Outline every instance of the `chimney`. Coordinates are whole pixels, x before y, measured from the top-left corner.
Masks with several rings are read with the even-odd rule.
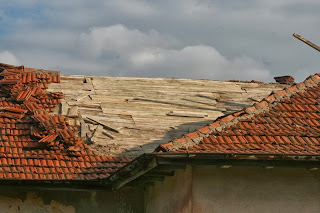
[[[274,78],[277,83],[290,85],[294,84],[294,78],[291,76],[281,76],[277,77],[274,77]]]

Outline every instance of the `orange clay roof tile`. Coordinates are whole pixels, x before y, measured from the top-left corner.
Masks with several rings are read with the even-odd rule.
[[[50,93],[46,91],[47,83],[51,82],[56,83],[60,83],[60,77],[59,72],[12,66],[0,63],[0,75],[2,78],[0,81],[0,126],[1,130],[0,153],[0,179],[24,180],[95,180],[107,178],[113,172],[131,160],[127,158],[99,156],[96,152],[90,150],[74,132],[75,128],[68,124],[63,116],[50,114],[63,97],[62,93]],[[100,164],[95,170],[91,172],[92,162]],[[105,162],[112,162],[112,165]]]
[[[319,131],[320,125],[319,119],[320,107],[320,76],[317,74],[309,77],[304,83],[299,83],[280,91],[274,92],[272,94],[253,106],[245,108],[244,110],[219,118],[208,126],[214,128],[210,132],[208,127],[205,127],[190,133],[169,143],[171,145],[161,144],[154,152],[165,153],[189,152],[218,153],[243,154],[247,153],[254,154],[268,154],[272,155],[276,154],[314,156],[319,160],[320,152],[320,135]],[[192,138],[195,143],[188,143],[186,137]],[[196,132],[205,133],[196,137]]]

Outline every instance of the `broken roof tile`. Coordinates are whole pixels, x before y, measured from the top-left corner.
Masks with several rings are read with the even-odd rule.
[[[72,180],[76,179],[97,180],[102,178],[106,178],[114,171],[130,160],[128,159],[109,156],[107,160],[95,152],[90,150],[75,133],[75,129],[67,123],[63,116],[51,114],[61,98],[63,98],[63,93],[50,93],[46,91],[47,83],[51,82],[56,83],[60,83],[60,77],[59,72],[12,66],[0,63],[0,76],[4,76],[0,82],[0,88],[6,95],[0,99],[0,123],[1,131],[0,162],[0,170],[6,170],[6,173],[0,173],[0,179],[25,180]],[[90,173],[89,172],[92,166],[91,162],[100,163],[100,167]],[[113,165],[107,164],[101,164],[106,161],[114,162]],[[5,169],[10,165],[10,169]],[[63,174],[58,175],[58,171]],[[17,172],[22,170],[26,172]]]

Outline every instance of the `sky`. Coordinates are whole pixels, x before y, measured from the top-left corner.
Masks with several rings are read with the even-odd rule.
[[[244,1],[232,0],[163,0],[159,1],[149,0],[93,0],[53,0],[0,0],[0,62],[37,68],[60,70],[62,74],[143,77],[187,78],[221,80],[256,80],[272,82],[274,76],[291,75],[301,82],[310,75],[319,72],[320,64],[320,53],[291,36],[295,32],[320,45],[320,1],[312,0],[248,0]]]

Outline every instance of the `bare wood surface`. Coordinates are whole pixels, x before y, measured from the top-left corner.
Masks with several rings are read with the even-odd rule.
[[[71,99],[71,100],[78,101],[79,101],[87,97],[90,93],[91,92],[84,92],[86,93],[82,93],[72,98]]]
[[[109,124],[105,123],[107,122],[96,120],[98,119],[94,119],[90,117],[87,117],[87,119],[91,120],[101,125],[105,128],[112,131],[119,133],[119,131],[114,127]]]
[[[274,90],[281,90],[285,85],[276,84],[218,81],[193,79],[147,78],[115,77],[81,76],[66,76],[61,76],[61,84],[49,84],[49,91],[64,93],[65,99],[59,108],[59,112],[66,115],[71,108],[77,106],[79,118],[68,115],[72,124],[79,124],[79,136],[92,138],[92,142],[89,146],[100,153],[107,155],[122,155],[130,157],[135,157],[146,152],[151,152],[159,145],[203,126],[213,121],[218,117],[241,109],[258,101],[270,94]],[[173,116],[167,116],[171,111]]]
[[[202,118],[208,117],[208,114],[206,113],[199,113],[193,112],[177,111],[171,111],[169,112],[165,115],[171,116],[186,117]]]
[[[67,116],[70,117],[78,117],[79,115],[78,116],[78,111],[79,107],[75,105],[73,106],[71,106],[68,112]]]

